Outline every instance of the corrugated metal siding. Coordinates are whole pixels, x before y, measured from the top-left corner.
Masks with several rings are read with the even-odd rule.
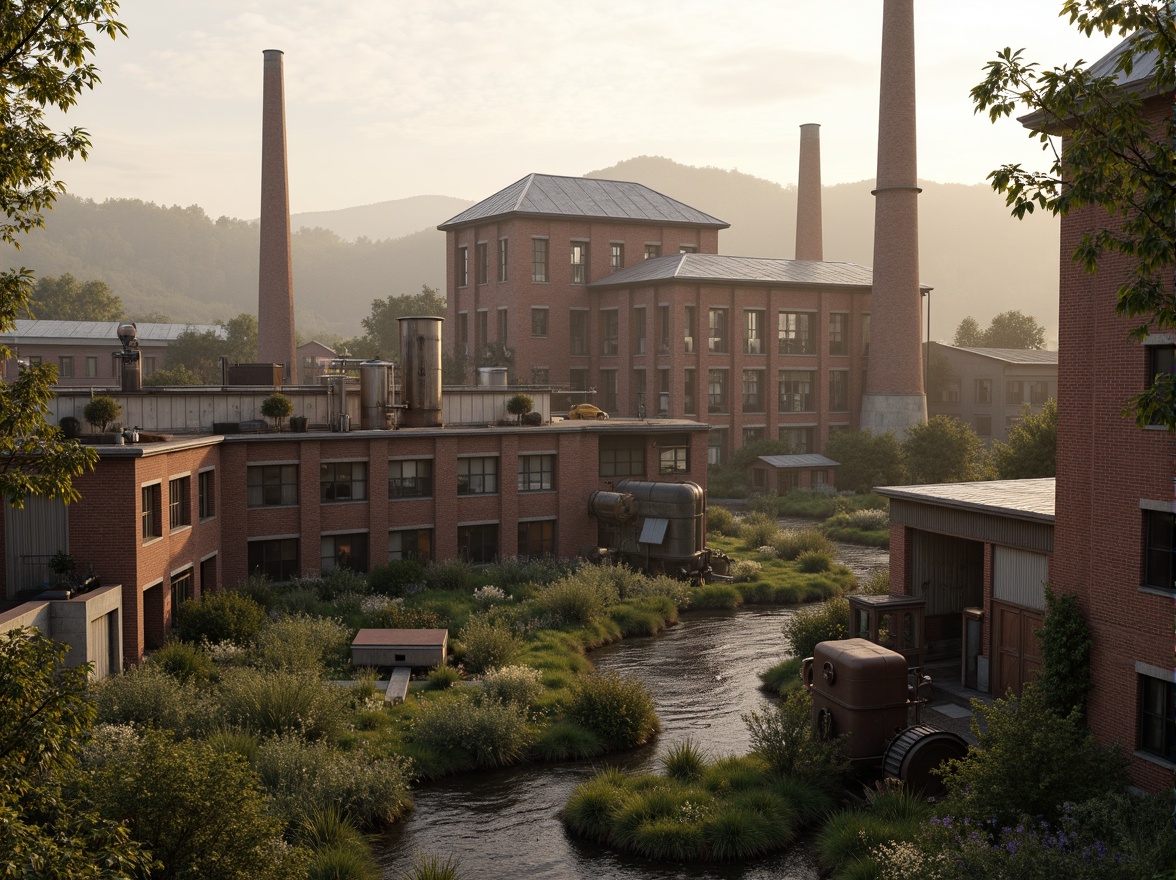
[[[38,588],[48,585],[52,577],[48,564],[48,558],[59,550],[69,552],[68,523],[65,505],[59,500],[30,497],[20,511],[15,509],[5,500],[6,598],[13,599],[18,591]]]
[[[914,595],[927,600],[926,613],[928,617],[961,612],[965,607],[981,605],[983,600],[983,546],[979,543],[955,537],[916,530],[913,536],[912,584]]]
[[[1050,554],[1053,549],[1053,529],[1050,525],[1008,517],[961,510],[935,505],[896,499],[892,499],[890,510],[891,522],[926,531],[958,536],[972,540]]]
[[[1048,558],[1045,554],[1030,552],[1008,547],[996,546],[993,555],[993,598],[1037,610],[1045,610],[1044,586],[1048,581]]]

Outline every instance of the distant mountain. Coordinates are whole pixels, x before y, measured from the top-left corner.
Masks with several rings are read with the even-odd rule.
[[[80,279],[104,280],[123,301],[129,316],[163,312],[176,321],[209,322],[257,309],[258,223],[224,217],[212,221],[200,207],[167,207],[135,200],[111,199],[101,203],[66,196],[59,199],[44,228],[27,236],[14,260],[43,276],[70,272]],[[419,291],[423,283],[443,289],[445,281],[445,236],[434,228],[470,205],[470,201],[442,196],[423,196],[334,211],[296,215],[292,220],[297,329],[306,336],[355,335],[375,298]],[[1002,200],[984,185],[923,183],[920,210],[921,276],[935,289],[932,295],[933,338],[950,341],[960,320],[970,313],[983,325],[1000,310],[1017,309],[1033,314],[1047,329],[1047,338],[1057,339],[1058,222],[1036,214],[1024,222],[1010,219]],[[791,258],[795,239],[795,189],[735,171],[685,166],[659,157],[638,157],[586,175],[638,181],[731,223],[718,237],[721,253]],[[825,258],[872,265],[873,200],[870,181],[826,187],[823,193]]]

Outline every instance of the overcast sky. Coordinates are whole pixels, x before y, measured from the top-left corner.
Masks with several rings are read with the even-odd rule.
[[[133,197],[164,204],[201,205],[209,214],[251,218],[259,213],[262,49],[284,50],[292,211],[332,210],[425,193],[480,199],[531,172],[578,175],[642,154],[667,156],[681,163],[735,169],[784,184],[795,184],[800,123],[820,123],[825,184],[874,178],[882,0],[598,0],[577,4],[526,0],[121,0],[128,39],[99,42],[97,58],[104,82],[69,114],[69,123],[89,129],[94,145],[89,161],[59,168],[71,193],[92,198]],[[968,93],[997,49],[1011,44],[1047,66],[1100,57],[1114,42],[1085,39],[1057,15],[1061,0],[916,0],[920,176],[934,181],[977,183],[1004,161],[1043,164],[1041,151],[1013,121],[994,126],[973,113]]]

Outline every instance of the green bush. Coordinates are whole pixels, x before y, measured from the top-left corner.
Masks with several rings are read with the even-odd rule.
[[[730,572],[735,583],[751,582],[759,579],[763,572],[763,566],[759,561],[743,559],[736,561]]]
[[[740,591],[730,584],[722,583],[703,584],[691,592],[691,607],[697,610],[729,610],[739,607],[743,601]]]
[[[542,585],[547,584],[575,571],[580,566],[577,560],[563,560],[550,556],[541,557],[507,557],[501,558],[487,570],[486,575],[492,582],[506,587],[529,584]]]
[[[1076,710],[1080,717],[1085,717],[1087,697],[1092,683],[1090,666],[1091,634],[1075,594],[1056,594],[1046,586],[1046,610],[1042,628],[1037,630],[1042,666],[1036,681],[1046,705],[1056,714],[1065,715]]]
[[[83,410],[83,415],[87,422],[97,428],[99,432],[105,432],[108,425],[114,422],[120,417],[121,407],[111,396],[97,396],[87,403]]]
[[[180,640],[197,643],[205,640],[212,644],[227,642],[243,645],[253,641],[259,631],[265,616],[265,610],[256,602],[236,592],[228,591],[208,594],[197,600],[188,600],[181,604],[177,616],[177,629]]]
[[[476,674],[492,669],[508,665],[522,649],[522,640],[503,624],[494,621],[483,615],[471,616],[460,634],[460,642],[463,650],[462,661],[469,672]]]
[[[108,724],[132,723],[147,727],[157,727],[185,733],[204,710],[199,693],[193,681],[182,682],[168,673],[161,665],[148,663],[128,670],[91,685],[91,691],[97,710],[98,720]]]
[[[585,566],[577,571],[543,587],[534,598],[535,606],[553,617],[557,626],[586,624],[604,613],[605,609],[617,603],[621,594],[616,582],[617,578],[632,575],[628,570],[609,566]]]
[[[849,615],[849,605],[848,600],[838,597],[826,601],[817,607],[798,610],[783,624],[783,634],[791,656],[801,659],[813,656],[814,647],[820,642],[844,639],[848,637]]]
[[[336,567],[321,577],[303,580],[295,579],[295,583],[302,583],[314,586],[323,601],[330,602],[342,595],[349,594],[366,594],[370,591],[367,574],[344,567]]]
[[[460,871],[460,860],[452,856],[447,856],[444,860],[435,855],[419,853],[416,862],[409,872],[398,871],[401,880],[464,880],[463,876]]]
[[[536,756],[545,761],[559,761],[580,760],[597,756],[603,753],[605,748],[599,737],[593,732],[582,726],[569,721],[558,721],[542,729],[533,747]]]
[[[839,739],[821,740],[815,730],[812,719],[812,701],[807,691],[802,690],[788,694],[778,707],[761,712],[755,710],[742,716],[749,729],[753,752],[761,756],[775,774],[837,789],[848,770],[848,764],[844,754],[843,745]]]
[[[149,662],[181,682],[191,681],[196,684],[201,684],[211,679],[215,673],[214,665],[210,656],[197,645],[180,641],[169,641],[150,656]]]
[[[735,533],[736,528],[736,517],[729,509],[716,505],[708,505],[706,513],[706,532],[711,533],[718,533],[729,536]]]
[[[255,573],[239,583],[234,589],[235,592],[252,600],[265,609],[270,608],[275,598],[276,592],[275,586],[265,574]]]
[[[354,842],[328,844],[314,851],[306,875],[306,880],[379,880],[382,874],[367,845],[361,840]]]
[[[473,584],[473,572],[469,563],[461,559],[453,559],[430,562],[425,568],[423,575],[423,581],[426,589],[446,591],[467,591],[471,589]]]
[[[412,741],[432,751],[445,755],[458,766],[489,768],[509,766],[523,760],[533,740],[524,714],[516,705],[487,701],[478,702],[463,693],[450,698],[423,704],[412,728]]]
[[[368,573],[368,585],[370,592],[390,596],[400,596],[409,584],[423,584],[425,566],[414,559],[403,559],[376,566]]]
[[[720,811],[706,823],[703,834],[706,845],[713,859],[722,861],[731,860],[745,860],[763,854],[773,847],[773,841],[767,818],[753,809],[731,808]]]
[[[889,565],[875,567],[870,571],[863,582],[859,584],[858,588],[861,593],[884,595],[890,593],[890,570]]]
[[[297,578],[293,583],[275,588],[272,601],[270,606],[274,612],[290,616],[296,615],[319,616],[328,613],[332,610],[330,604],[322,601],[316,582]]]
[[[797,530],[782,530],[776,539],[771,543],[780,558],[786,560],[795,560],[805,552],[819,552],[826,553],[832,558],[834,554],[834,549],[832,543],[825,535],[813,528],[808,528]]]
[[[484,692],[486,699],[515,705],[524,710],[529,710],[542,694],[544,690],[539,670],[526,666],[513,665],[490,670],[484,674]]]
[[[800,571],[807,573],[816,573],[830,570],[834,563],[833,557],[830,553],[814,550],[801,553],[796,560],[797,566]]]
[[[776,664],[759,674],[764,690],[782,696],[801,687],[800,671],[803,658],[790,658]]]
[[[762,513],[754,512],[742,517],[738,520],[738,536],[742,542],[745,549],[754,549],[767,545],[773,545],[780,535],[781,529],[775,518]]]
[[[267,739],[260,744],[257,754],[256,769],[266,792],[273,801],[275,811],[290,823],[295,824],[315,816],[325,805],[331,805],[362,829],[373,830],[390,825],[411,809],[410,766],[401,758],[377,757],[362,749],[345,751],[325,743],[310,743],[298,736],[285,735]]]
[[[349,694],[343,689],[323,681],[312,673],[283,670],[267,671],[245,668],[225,670],[214,697],[219,714],[225,722],[263,737],[296,734],[311,740],[335,736],[342,729],[348,710]]]
[[[263,399],[260,408],[260,413],[267,418],[273,419],[280,432],[281,420],[290,416],[294,408],[292,400],[283,394],[276,393]]]
[[[646,687],[636,679],[623,678],[615,674],[594,674],[580,679],[573,685],[567,707],[567,716],[592,731],[613,748],[622,749],[632,748],[647,742],[661,729],[652,698]]]
[[[687,740],[672,746],[669,750],[661,759],[661,766],[668,777],[683,782],[696,782],[700,781],[706,766],[706,761],[702,752],[692,740]]]
[[[257,664],[262,668],[292,671],[325,669],[340,670],[346,668],[350,654],[351,630],[340,622],[326,618],[299,615],[280,618],[265,625],[256,639],[254,654]]]
[[[453,666],[442,664],[428,673],[426,686],[428,690],[448,690],[462,680],[461,672]]]

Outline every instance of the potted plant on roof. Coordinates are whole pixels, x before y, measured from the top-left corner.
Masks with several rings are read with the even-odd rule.
[[[281,433],[281,420],[290,416],[293,411],[293,402],[283,394],[276,393],[264,399],[261,405],[261,415],[274,420],[277,430]]]
[[[74,570],[76,566],[76,562],[72,556],[63,550],[58,550],[48,559],[48,566],[56,577],[56,584],[62,584],[67,583],[69,576]]]
[[[516,421],[521,424],[522,418],[533,410],[534,406],[534,401],[531,396],[523,393],[518,393],[513,396],[507,401],[506,408],[509,413],[516,416]]]
[[[83,416],[90,425],[98,428],[99,433],[105,433],[107,426],[118,419],[121,412],[121,406],[110,396],[96,396],[83,408]]]

